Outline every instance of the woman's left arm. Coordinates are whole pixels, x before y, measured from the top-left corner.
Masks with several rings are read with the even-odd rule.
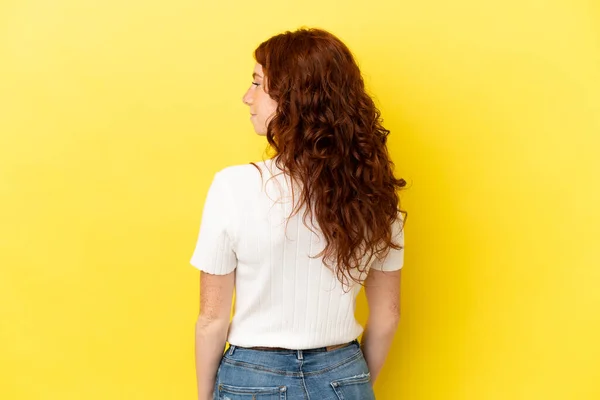
[[[231,313],[232,300],[235,283],[235,271],[225,275],[214,275],[202,272],[200,278],[200,310],[195,329],[195,360],[199,400],[212,400],[217,371],[225,348]]]

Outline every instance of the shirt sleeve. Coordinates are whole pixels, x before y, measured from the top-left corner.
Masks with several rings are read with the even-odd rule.
[[[394,242],[402,247],[400,250],[390,248],[387,257],[382,261],[376,260],[372,263],[371,268],[382,271],[393,271],[400,270],[404,263],[404,232],[402,215],[398,212],[398,218],[392,223],[392,237]]]
[[[232,222],[232,199],[230,191],[223,179],[222,174],[218,173],[214,177],[205,200],[197,243],[190,262],[195,268],[208,273],[218,275],[224,275],[233,271],[237,266],[237,257],[234,250],[234,241],[231,226]]]

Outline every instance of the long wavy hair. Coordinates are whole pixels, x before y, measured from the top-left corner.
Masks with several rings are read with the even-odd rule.
[[[350,50],[341,40],[325,30],[304,28],[293,32],[289,31],[272,37],[259,45],[254,54],[266,77],[267,92],[277,103],[277,108],[267,127],[267,141],[275,154],[273,158],[277,166],[302,188],[297,205],[290,216],[296,215],[305,204],[304,223],[310,214],[316,220],[326,242],[324,250],[314,257],[322,257],[324,264],[335,272],[343,287],[351,280],[362,285],[368,269],[373,259],[384,260],[390,248],[402,249],[393,239],[393,224],[400,217],[403,229],[406,213],[400,209],[398,191],[406,185],[405,180],[396,178],[393,173],[394,165],[389,156],[386,144],[390,131],[383,127],[380,112],[366,91],[359,68]]]

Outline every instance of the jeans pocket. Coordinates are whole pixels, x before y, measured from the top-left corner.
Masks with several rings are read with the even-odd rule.
[[[285,400],[286,398],[287,386],[267,387],[240,387],[223,384],[219,384],[218,389],[219,399],[222,400]]]
[[[375,398],[372,386],[370,380],[370,373],[366,373],[348,378],[339,379],[331,382],[331,385],[339,400],[374,400]]]

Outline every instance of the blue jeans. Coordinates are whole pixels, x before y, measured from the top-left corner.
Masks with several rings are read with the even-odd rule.
[[[305,350],[270,351],[246,349],[232,345],[222,358],[217,374],[214,395],[214,400],[282,400],[286,399],[323,400],[364,400],[375,399],[370,380],[370,374],[358,341],[356,340],[348,345],[328,352],[324,348]]]

